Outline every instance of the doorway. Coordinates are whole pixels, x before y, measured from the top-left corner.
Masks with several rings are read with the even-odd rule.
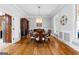
[[[25,18],[21,18],[21,38],[26,37],[29,31],[29,21]]]
[[[0,16],[0,39],[2,39],[2,28],[3,16]]]
[[[7,14],[4,15],[3,26],[3,34],[2,32],[3,36],[3,42],[10,43],[13,41],[11,40],[12,38],[12,29],[11,31],[12,25],[12,16],[11,16]]]

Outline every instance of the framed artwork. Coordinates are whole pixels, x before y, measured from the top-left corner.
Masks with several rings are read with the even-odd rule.
[[[36,23],[37,28],[38,27],[42,27],[42,23]]]

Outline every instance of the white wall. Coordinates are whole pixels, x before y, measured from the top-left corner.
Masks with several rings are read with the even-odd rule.
[[[47,29],[45,30],[50,29],[51,24],[49,23],[51,23],[50,20],[51,20],[50,17],[44,17],[43,15],[43,21],[42,28]],[[29,19],[29,23],[30,29],[34,29],[37,28],[35,21],[36,23],[36,17],[34,15],[33,17],[29,17],[28,21]]]
[[[67,44],[73,48],[79,51],[79,47],[78,49],[79,43],[78,44],[79,40],[76,39],[76,29],[75,31],[76,27],[75,29],[76,23],[75,25],[76,19],[76,9],[74,8],[76,8],[74,4],[69,5],[71,4],[66,4],[68,5],[64,5],[64,7],[59,11],[58,11],[56,15],[53,15],[55,16],[51,19],[54,21],[54,27],[53,28],[55,29],[54,33],[57,34],[59,39]],[[64,15],[66,15],[68,19],[67,24],[63,26],[63,25],[60,24],[60,18]],[[69,33],[70,35],[70,39],[68,39],[69,41],[64,40],[64,33]],[[59,32],[62,32],[63,36],[62,39],[59,37]]]
[[[20,18],[26,16],[24,13],[25,12],[23,12],[17,8],[17,7],[13,5],[10,5],[6,4],[8,5],[4,4],[2,5],[0,5],[0,12],[6,13],[12,16],[12,29],[14,28],[14,30],[12,30],[12,38],[12,43],[14,43],[20,40]],[[4,38],[0,39],[0,42],[1,48],[4,47],[5,47],[9,44],[5,43],[3,43],[3,39]],[[14,19],[14,20],[13,21],[13,19]],[[13,40],[13,38],[14,38],[14,39]]]
[[[70,40],[76,39],[75,38],[75,33],[74,35],[75,31],[74,29],[75,25],[74,26],[75,18],[75,10],[74,5],[64,5],[64,7],[54,16],[55,20],[56,31],[63,32],[69,32],[71,37],[70,36]],[[63,25],[60,24],[60,18],[64,15],[66,15],[68,19],[68,20],[67,24],[63,26]]]
[[[52,31],[52,35],[53,35],[55,30],[54,21],[54,17],[53,16],[49,18],[51,19],[50,22],[50,27]]]
[[[11,21],[13,21],[12,24],[12,28],[14,28],[14,30],[12,30],[12,36],[13,40],[12,38],[12,43],[14,43],[20,40],[21,36],[19,35],[21,35],[20,28],[20,16],[19,18],[18,16],[13,18],[15,19]]]

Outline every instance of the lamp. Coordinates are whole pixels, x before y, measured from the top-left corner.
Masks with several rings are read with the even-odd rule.
[[[39,11],[39,15],[36,19],[36,23],[37,27],[42,27],[42,21],[43,23],[42,18],[42,16],[40,16],[40,6],[38,6]]]

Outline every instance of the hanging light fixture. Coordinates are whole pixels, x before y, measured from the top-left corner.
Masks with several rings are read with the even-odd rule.
[[[39,14],[39,15],[36,19],[36,23],[37,27],[42,27],[42,21],[43,23],[42,18],[42,16],[40,14],[40,6],[38,6]]]

